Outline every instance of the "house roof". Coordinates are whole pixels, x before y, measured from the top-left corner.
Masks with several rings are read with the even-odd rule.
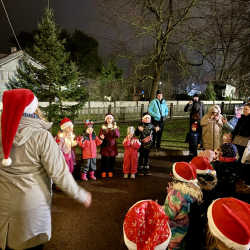
[[[39,67],[43,68],[44,66],[39,63],[28,55],[27,53],[22,51],[23,50],[18,50],[16,51],[6,55],[2,54],[0,54],[1,55],[5,55],[2,57],[0,56],[0,67],[5,64],[15,59],[24,55],[24,52],[30,61],[31,60],[34,63],[38,65]]]

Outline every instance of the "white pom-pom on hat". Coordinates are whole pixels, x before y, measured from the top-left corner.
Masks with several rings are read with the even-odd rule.
[[[2,161],[2,165],[7,166],[11,165],[12,161],[11,158],[7,158],[9,159],[3,159]]]

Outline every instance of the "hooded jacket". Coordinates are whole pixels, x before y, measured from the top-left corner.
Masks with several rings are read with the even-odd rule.
[[[156,98],[150,102],[148,109],[149,114],[157,121],[161,121],[161,116],[167,116],[168,114],[168,109],[167,104],[164,98],[163,97],[161,101],[157,98]],[[160,106],[160,111],[159,109]]]
[[[193,104],[187,104],[184,109],[184,112],[190,112],[190,125],[194,123],[195,121],[192,117],[193,114],[195,113],[199,113],[200,120],[196,121],[199,122],[200,122],[203,117],[205,112],[203,111],[205,111],[203,102],[199,101],[201,100],[199,98],[198,102],[193,100]]]
[[[202,127],[202,135],[203,147],[204,149],[208,149],[213,151],[218,148],[219,148],[220,144],[222,130],[223,124],[222,120],[223,116],[221,115],[221,111],[219,106],[217,105],[212,105],[209,109],[208,113],[203,117],[200,124]],[[214,119],[210,119],[211,116],[213,111],[217,111],[219,120],[217,121]]]
[[[16,134],[10,154],[13,163],[9,166],[0,165],[0,248],[5,250],[6,246],[12,249],[27,249],[47,242],[51,237],[51,198],[52,192],[51,187],[52,183],[51,180],[63,191],[68,195],[81,203],[85,202],[87,196],[87,192],[77,185],[68,168],[62,152],[48,130],[53,124],[38,119],[26,117],[22,117]],[[0,132],[0,163],[4,157],[2,145],[2,137]]]

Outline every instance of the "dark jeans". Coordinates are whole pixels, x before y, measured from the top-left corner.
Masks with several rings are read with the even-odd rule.
[[[115,163],[115,157],[110,157],[102,156],[101,159],[101,172],[113,172],[114,167]]]
[[[145,149],[142,145],[140,148],[139,165],[139,167],[144,166],[148,166],[149,162],[149,155],[150,149]],[[144,160],[144,165],[143,162],[143,158]]]
[[[153,146],[155,146],[155,142],[157,139],[156,146],[156,147],[160,147],[161,143],[161,140],[164,127],[164,123],[163,122],[159,122],[155,121],[154,125],[155,127],[159,126],[160,130],[156,133],[156,131],[153,132]]]
[[[39,245],[25,250],[42,250],[43,248],[43,244]],[[11,249],[7,247],[6,250],[14,250],[12,249]]]
[[[83,173],[87,173],[88,171],[91,172],[96,170],[96,158],[92,158],[88,159],[83,159],[82,161],[81,172]]]
[[[239,157],[238,161],[240,168],[241,174],[240,179],[244,181],[248,185],[250,185],[250,168],[249,164],[242,164],[241,161],[243,154],[245,150],[245,147],[237,145],[236,146],[238,150]]]
[[[188,162],[190,162],[193,158],[197,156],[197,145],[190,145],[189,143],[189,155]]]

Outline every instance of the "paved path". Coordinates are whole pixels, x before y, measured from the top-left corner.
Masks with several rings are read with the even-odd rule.
[[[113,178],[101,178],[100,165],[98,160],[98,169],[96,172],[97,181],[90,180],[86,182],[77,180],[78,184],[92,193],[93,202],[90,208],[85,209],[84,206],[75,202],[59,191],[54,191],[52,201],[52,239],[44,245],[44,250],[76,250],[80,249],[89,250],[125,250],[127,249],[123,242],[123,221],[128,210],[133,204],[140,200],[147,199],[159,199],[159,204],[163,204],[167,195],[166,188],[171,178],[169,174],[170,164],[178,161],[187,160],[185,156],[170,156],[166,157],[159,157],[150,159],[150,163],[152,176],[138,176],[134,179],[123,179],[122,166],[122,159],[117,159]]]

